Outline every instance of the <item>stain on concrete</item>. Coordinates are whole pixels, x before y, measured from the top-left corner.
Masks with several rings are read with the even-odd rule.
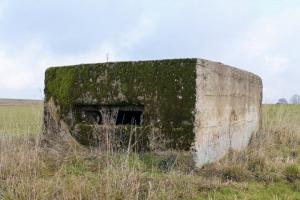
[[[241,149],[247,145],[252,134],[260,128],[260,116],[262,93],[262,81],[258,76],[223,64],[201,59],[191,58],[193,59],[180,59],[128,62],[116,62],[89,64],[59,67],[52,67],[47,70],[45,76],[45,112],[44,116],[45,136],[56,136],[60,132],[72,136],[78,143],[88,146],[97,146],[102,145],[103,149],[117,150],[132,147],[139,151],[160,150],[172,149],[189,151],[193,149],[195,160],[198,166],[219,159],[231,149]]]

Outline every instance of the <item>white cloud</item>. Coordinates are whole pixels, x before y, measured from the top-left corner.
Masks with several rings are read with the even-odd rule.
[[[34,94],[33,98],[41,98],[40,91],[44,88],[43,84],[44,74],[45,69],[50,66],[78,64],[79,63],[101,62],[105,61],[106,57],[105,58],[106,53],[110,53],[110,59],[115,60],[117,57],[116,53],[113,48],[108,45],[104,45],[96,49],[87,52],[81,55],[56,55],[46,50],[41,43],[35,41],[28,44],[26,48],[19,50],[17,54],[12,55],[4,51],[0,51],[0,93],[3,94],[3,91],[10,91],[13,95],[17,94],[18,95],[18,91],[28,91],[28,96],[22,97],[23,98],[29,98]],[[19,96],[17,96],[8,96],[11,98],[15,98]],[[0,96],[2,98],[7,96]]]
[[[5,52],[1,51],[0,54],[0,89],[22,89],[25,85],[25,87],[29,85],[31,83],[31,79],[33,79],[33,76],[30,69],[27,71],[26,67],[22,66],[27,66],[31,64],[26,56],[29,53],[23,54],[23,53],[15,55],[14,57],[8,56]]]
[[[109,55],[109,61],[129,60],[129,59],[126,55],[126,49],[131,48],[143,40],[143,38],[150,34],[153,27],[152,21],[146,18],[142,18],[134,29],[127,32],[121,33],[119,38],[115,44],[111,43],[103,43],[94,48],[82,53],[74,54],[57,54],[52,52],[47,49],[45,44],[40,40],[33,40],[27,43],[23,49],[18,49],[17,51],[7,52],[10,50],[0,49],[0,93],[5,93],[2,91],[10,91],[13,96],[9,96],[10,98],[14,98],[18,97],[18,91],[32,91],[21,98],[42,98],[40,92],[43,88],[44,76],[44,72],[47,67],[54,66],[72,65],[73,64],[87,63],[106,62],[106,56]],[[7,97],[5,96],[0,96],[0,97]]]
[[[264,67],[265,65],[267,68],[267,72],[271,74],[269,75],[277,75],[283,72],[288,69],[289,63],[289,59],[283,56],[277,55],[265,55],[263,58],[263,62],[265,63]]]
[[[123,4],[121,9],[115,8],[116,2],[87,3],[81,8],[81,3],[75,2],[70,10],[64,10],[72,3],[65,0],[63,4],[59,1],[45,3],[33,1],[29,1],[21,4],[17,1],[0,0],[0,23],[5,28],[0,29],[0,97],[41,97],[40,91],[43,87],[44,69],[49,66],[65,65],[105,61],[108,53],[110,61],[134,59],[149,59],[179,57],[202,57],[222,62],[246,69],[260,75],[263,79],[264,83],[265,100],[275,101],[280,97],[288,97],[295,93],[300,93],[297,74],[300,74],[300,59],[298,55],[300,51],[300,42],[299,38],[300,28],[300,11],[299,2],[274,0],[266,1],[244,1],[238,2],[231,0],[225,2],[216,0],[206,1],[189,0],[185,1],[140,1],[132,0]]]
[[[123,47],[131,48],[138,43],[142,42],[142,41],[145,37],[149,36],[155,32],[155,23],[154,19],[148,16],[142,16],[139,20],[136,25],[133,29],[126,33],[125,33],[123,37],[121,37],[121,43]]]
[[[300,93],[300,88],[298,85],[291,81],[291,77],[295,76],[295,74],[300,74],[299,63],[300,65],[300,59],[296,55],[300,50],[299,34],[300,32],[300,7],[295,6],[293,7],[287,6],[278,13],[274,13],[270,15],[258,18],[248,28],[241,32],[239,38],[235,40],[232,46],[232,51],[226,51],[222,59],[227,60],[237,66],[244,66],[245,69],[252,71],[258,74],[262,77],[264,84],[264,97],[265,101],[275,101],[282,96],[287,98],[297,91]]]

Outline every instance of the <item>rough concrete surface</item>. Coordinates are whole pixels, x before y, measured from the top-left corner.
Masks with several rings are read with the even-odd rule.
[[[45,77],[45,103],[44,116],[45,136],[57,137],[63,134],[73,136],[79,144],[90,146],[101,145],[104,150],[113,150],[133,148],[140,151],[175,149],[194,152],[194,156],[197,166],[220,159],[231,149],[242,149],[247,145],[252,134],[259,130],[262,94],[262,82],[259,77],[251,73],[211,61],[192,58],[194,59],[178,59],[147,61],[99,63],[60,67],[54,67],[47,69]]]
[[[196,148],[195,160],[198,165],[217,160],[226,154],[230,149],[239,150],[248,145],[251,135],[259,130],[260,126],[260,121],[262,94],[262,82],[259,77],[249,72],[244,71],[218,63],[205,60],[198,59],[197,66],[196,94],[195,119],[194,127],[195,137],[195,150]]]

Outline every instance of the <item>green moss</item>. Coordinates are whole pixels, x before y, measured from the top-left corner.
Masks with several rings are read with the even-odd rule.
[[[78,126],[79,130],[78,133],[72,135],[82,144],[85,145],[90,145],[92,140],[94,139],[93,134],[93,127],[94,129],[93,125],[89,125],[84,123],[79,123]]]
[[[52,96],[59,103],[64,117],[70,111],[75,104],[114,105],[145,105],[144,118],[144,124],[160,128],[163,135],[167,140],[167,147],[171,148],[188,150],[194,138],[192,122],[194,118],[193,113],[195,103],[196,59],[176,59],[174,60],[148,61],[138,62],[128,62],[108,63],[81,65],[67,67],[51,68],[46,71],[46,89],[45,87],[46,101]]]
[[[50,68],[46,70],[45,79],[45,92],[46,100],[50,100],[49,99],[52,95],[58,102],[65,111],[69,108],[73,99],[73,94],[76,88],[75,87],[75,74],[76,70],[73,68]]]

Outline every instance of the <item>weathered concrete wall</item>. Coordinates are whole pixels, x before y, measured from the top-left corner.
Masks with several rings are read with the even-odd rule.
[[[56,137],[63,134],[69,136],[84,145],[98,145],[100,141],[105,141],[106,136],[121,138],[123,148],[131,142],[140,141],[139,145],[145,149],[174,149],[185,150],[196,149],[195,160],[199,167],[205,163],[217,160],[226,154],[229,149],[241,149],[247,145],[252,134],[260,128],[260,116],[262,92],[262,82],[259,77],[251,73],[247,72],[215,62],[192,58],[194,59],[182,59],[146,61],[87,64],[63,67],[54,67],[47,69],[45,77],[45,112],[44,117],[45,135]],[[131,109],[142,112],[141,123],[137,126],[130,124],[118,124],[117,119],[119,114],[127,109]],[[115,117],[115,121],[107,123],[99,122],[100,117],[107,111],[109,119],[114,111],[118,112]],[[134,136],[131,141],[133,126],[135,131]]]
[[[194,138],[193,129],[195,97],[196,95],[196,59],[173,59],[168,60],[125,62],[87,64],[63,67],[54,67],[47,69],[45,77],[45,129],[51,136],[51,132],[59,131],[59,127],[52,131],[53,123],[48,122],[55,114],[58,119],[66,124],[70,133],[82,144],[87,145],[92,144],[95,140],[94,135],[100,135],[102,124],[92,123],[81,117],[81,112],[78,107],[83,106],[98,109],[108,106],[112,107],[139,106],[143,106],[143,123],[139,126],[140,132],[138,135],[143,137],[146,141],[150,135],[149,146],[158,146],[169,149],[174,149],[189,150]],[[127,133],[131,126],[124,125],[118,126],[127,137],[131,133]],[[57,108],[54,113],[49,112],[50,104]]]
[[[259,77],[249,72],[244,71],[218,63],[205,60],[198,59],[197,64],[196,97],[194,132],[195,132],[195,160],[198,166],[200,166],[205,163],[217,160],[223,156],[231,149],[238,150],[248,145],[251,135],[260,129],[260,120],[262,93],[262,82]]]

